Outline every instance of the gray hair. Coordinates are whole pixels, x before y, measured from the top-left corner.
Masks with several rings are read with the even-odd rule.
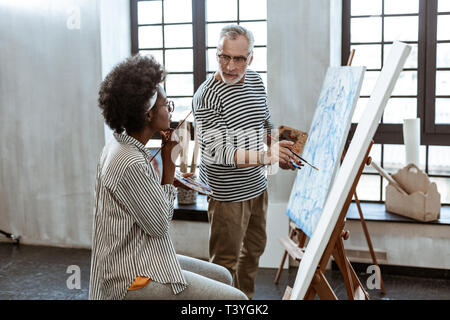
[[[244,36],[248,41],[249,43],[249,52],[252,52],[254,47],[254,40],[253,33],[249,30],[242,26],[234,24],[230,24],[222,28],[221,33],[220,31],[219,44],[221,39],[225,37],[229,39],[235,39],[240,35]]]

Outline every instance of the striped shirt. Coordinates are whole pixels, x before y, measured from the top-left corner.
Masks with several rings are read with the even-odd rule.
[[[159,176],[149,161],[150,154],[143,144],[128,135],[115,133],[114,136],[104,148],[97,169],[93,231],[90,288],[89,299],[124,299],[128,288],[136,276],[143,276],[160,283],[170,283],[175,295],[185,289],[187,284],[181,272],[181,268],[177,259],[175,250],[168,231],[173,214],[173,207],[176,194],[176,190],[172,184],[161,185]]]
[[[270,118],[264,84],[259,74],[251,70],[247,70],[244,82],[230,85],[218,80],[212,75],[200,86],[193,98],[193,110],[201,152],[200,171],[200,180],[212,187],[214,200],[235,202],[249,200],[261,194],[267,187],[267,181],[265,175],[265,167],[261,166],[242,168],[237,167],[234,160],[234,155],[237,149],[264,151],[264,135],[267,130],[273,127]]]

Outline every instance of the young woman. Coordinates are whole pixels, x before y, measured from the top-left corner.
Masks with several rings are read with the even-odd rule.
[[[106,123],[114,132],[114,136],[104,148],[98,164],[95,199],[90,288],[89,299],[247,299],[244,294],[231,286],[231,276],[225,268],[210,263],[176,254],[169,233],[169,226],[172,219],[176,190],[173,185],[175,166],[174,161],[178,155],[177,143],[173,137],[164,142],[161,154],[163,168],[160,178],[149,161],[150,153],[144,146],[156,131],[165,131],[170,138],[170,113],[173,109],[173,103],[167,100],[166,94],[160,84],[164,79],[165,74],[160,64],[151,57],[143,57],[138,55],[128,59],[116,66],[102,82],[99,94],[99,104]]]

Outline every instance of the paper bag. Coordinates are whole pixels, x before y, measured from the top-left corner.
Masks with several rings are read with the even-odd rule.
[[[440,195],[437,189],[436,183],[430,181],[427,175],[420,170],[415,164],[410,164],[391,176],[401,187],[407,194],[399,192],[393,185],[389,184],[386,188],[386,209],[387,211],[411,218],[420,221],[427,222],[436,220],[440,218],[440,210],[441,206],[440,199]]]

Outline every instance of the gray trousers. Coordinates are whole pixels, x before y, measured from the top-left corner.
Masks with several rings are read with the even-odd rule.
[[[245,294],[232,286],[232,277],[226,268],[218,265],[193,258],[176,254],[182,268],[182,272],[188,284],[187,288],[176,295],[173,292],[170,284],[163,284],[152,280],[143,288],[127,292],[124,300],[246,300],[247,298]]]

